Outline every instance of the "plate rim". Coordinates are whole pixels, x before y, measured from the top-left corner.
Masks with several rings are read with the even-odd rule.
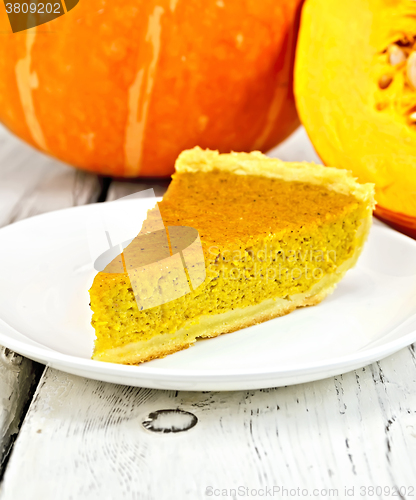
[[[246,377],[254,377],[267,378],[271,376],[276,377],[293,376],[297,374],[311,374],[319,370],[347,367],[352,364],[358,367],[370,363],[389,355],[393,354],[399,350],[416,342],[416,330],[404,336],[371,349],[363,350],[360,356],[354,353],[332,359],[325,362],[295,365],[288,369],[280,370],[245,370],[244,372],[228,371],[212,373],[212,372],[190,369],[173,369],[147,367],[143,364],[139,365],[129,365],[105,362],[68,355],[28,344],[21,341],[12,339],[0,331],[0,341],[1,345],[29,358],[33,357],[47,359],[47,364],[60,361],[70,366],[85,369],[89,368],[96,372],[95,367],[99,368],[98,372],[103,371],[113,371],[119,374],[136,374],[144,378],[150,377],[165,380],[168,376],[170,382],[176,380],[178,381],[191,378],[196,382],[209,381],[213,379],[240,379]],[[8,345],[2,340],[7,339]],[[48,353],[54,353],[50,357]]]
[[[356,369],[384,358],[416,342],[416,330],[398,338],[369,349],[363,348],[358,351],[324,361],[297,364],[293,364],[290,368],[261,369],[235,370],[218,370],[214,373],[210,371],[192,368],[184,369],[161,368],[147,367],[146,363],[139,365],[125,365],[94,360],[62,353],[46,347],[33,345],[29,342],[11,338],[0,325],[0,341],[1,345],[29,358],[67,372],[66,368],[79,369],[97,379],[96,375],[105,374],[110,376],[135,378],[138,383],[153,381],[162,382],[169,379],[168,389],[172,389],[172,383],[181,383],[189,380],[197,384],[210,383],[227,385],[227,383],[244,382],[248,379],[252,381],[295,377],[307,379],[308,375],[336,369],[339,374]],[[108,206],[108,203],[95,203],[66,208],[35,215],[0,228],[0,237],[9,231],[28,224],[38,223],[39,218],[45,219],[53,218],[67,212],[95,210],[101,206]],[[414,245],[416,251],[416,241],[409,237],[391,228],[384,223],[373,217],[373,225],[385,233],[390,238],[400,239],[404,243]],[[2,320],[2,325],[8,330],[12,330],[27,338],[25,334],[15,329]],[[161,201],[161,197],[138,199],[141,201],[148,200]],[[416,312],[402,321],[416,320]],[[329,377],[334,375],[324,375],[313,380]],[[120,379],[116,383],[124,383]],[[31,343],[35,341],[28,338]],[[302,383],[297,381],[292,383]]]

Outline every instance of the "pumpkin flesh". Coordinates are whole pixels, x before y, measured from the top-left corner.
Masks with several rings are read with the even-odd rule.
[[[363,182],[373,182],[376,186],[376,215],[416,238],[416,114],[416,65],[414,77],[412,71],[416,49],[416,3],[408,0],[352,0],[340,3],[334,0],[306,0],[302,14],[295,68],[295,94],[299,115],[318,154],[326,164],[350,170]]]

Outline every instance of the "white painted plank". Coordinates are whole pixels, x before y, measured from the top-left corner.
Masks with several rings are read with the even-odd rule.
[[[0,227],[30,216],[49,211],[85,203],[98,196],[99,186],[96,176],[78,172],[71,168],[36,151],[13,136],[4,128],[0,126]],[[18,431],[22,415],[31,393],[31,388],[39,379],[42,368],[31,361],[0,347],[0,469],[5,460],[14,436]]]
[[[416,367],[414,348],[408,348],[378,363],[349,374],[313,383],[269,390],[227,393],[202,393],[159,391],[118,386],[85,379],[48,369],[39,386],[13,451],[0,493],[0,500],[40,499],[45,500],[94,499],[196,499],[210,496],[247,497],[247,487],[252,496],[270,496],[274,487],[287,489],[288,493],[274,491],[276,498],[305,496],[347,498],[389,498],[395,496],[394,486],[407,488],[403,498],[415,496],[416,458]],[[197,424],[188,431],[167,434],[150,432],[142,425],[154,411],[178,408],[190,412],[198,418]],[[290,140],[270,154],[286,159],[316,159],[304,133],[300,129],[296,141]],[[108,193],[111,200],[136,191],[135,186],[118,182]],[[390,492],[373,496],[369,487],[390,488]],[[166,426],[170,421],[168,416],[160,423]],[[298,493],[289,490],[298,488],[305,490]],[[348,496],[344,488],[350,488]]]
[[[42,367],[3,347],[0,347],[0,471],[3,471],[6,462],[13,442],[13,437],[18,433],[23,413],[26,406],[29,402],[28,397],[32,394],[36,384],[42,372]]]
[[[389,487],[402,486],[408,489],[414,485],[416,474],[416,368],[414,355],[407,348],[380,363],[346,375],[308,384],[270,390],[226,393],[200,393],[159,391],[118,386],[79,378],[49,369],[42,381],[13,451],[0,496],[1,500],[39,499],[46,500],[139,498],[154,499],[203,499],[208,487],[231,490],[240,487],[252,489],[283,487],[290,489],[322,490],[337,489],[339,498],[345,498],[344,489],[355,487],[355,498],[359,498],[360,487],[378,486]],[[188,431],[166,434],[150,432],[141,424],[152,411],[177,408],[191,412],[199,419],[197,425]]]
[[[0,127],[0,227],[24,218],[53,210],[84,204],[94,200],[98,196],[99,186],[96,176],[72,168],[37,151],[10,134],[4,127]]]

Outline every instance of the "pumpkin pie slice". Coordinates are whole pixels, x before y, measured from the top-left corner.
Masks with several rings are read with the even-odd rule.
[[[354,266],[361,252],[371,226],[374,201],[373,184],[358,184],[348,171],[306,163],[288,163],[267,157],[258,152],[222,154],[213,151],[195,148],[181,153],[176,162],[173,179],[162,201],[149,213],[140,233],[105,269],[97,274],[90,290],[92,321],[96,334],[93,359],[115,363],[136,364],[169,354],[191,346],[197,339],[212,337],[231,332],[287,314],[299,307],[316,305],[332,292],[347,270]],[[272,327],[279,329],[278,320]]]

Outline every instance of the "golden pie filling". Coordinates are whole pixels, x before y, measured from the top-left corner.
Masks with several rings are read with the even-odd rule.
[[[158,274],[145,283],[134,267],[146,266],[152,258],[162,257],[163,244],[155,240],[151,251],[139,252],[139,240],[133,241],[121,256],[95,277],[90,293],[93,316],[92,323],[97,334],[93,359],[124,363],[137,363],[165,355],[190,346],[197,338],[212,337],[258,323],[290,312],[298,307],[316,304],[329,294],[348,269],[355,264],[369,230],[373,204],[372,185],[359,185],[346,172],[309,164],[288,164],[264,157],[261,153],[220,155],[196,149],[182,153],[176,165],[176,174],[162,202],[158,205],[165,227],[186,226],[198,231],[203,253],[205,270],[203,282],[194,288],[188,274],[189,292],[153,307],[142,307],[137,292],[150,298],[163,281],[171,281],[172,291],[179,282],[174,272],[169,276]],[[151,229],[151,211],[147,229]],[[154,233],[144,232],[151,239]]]

